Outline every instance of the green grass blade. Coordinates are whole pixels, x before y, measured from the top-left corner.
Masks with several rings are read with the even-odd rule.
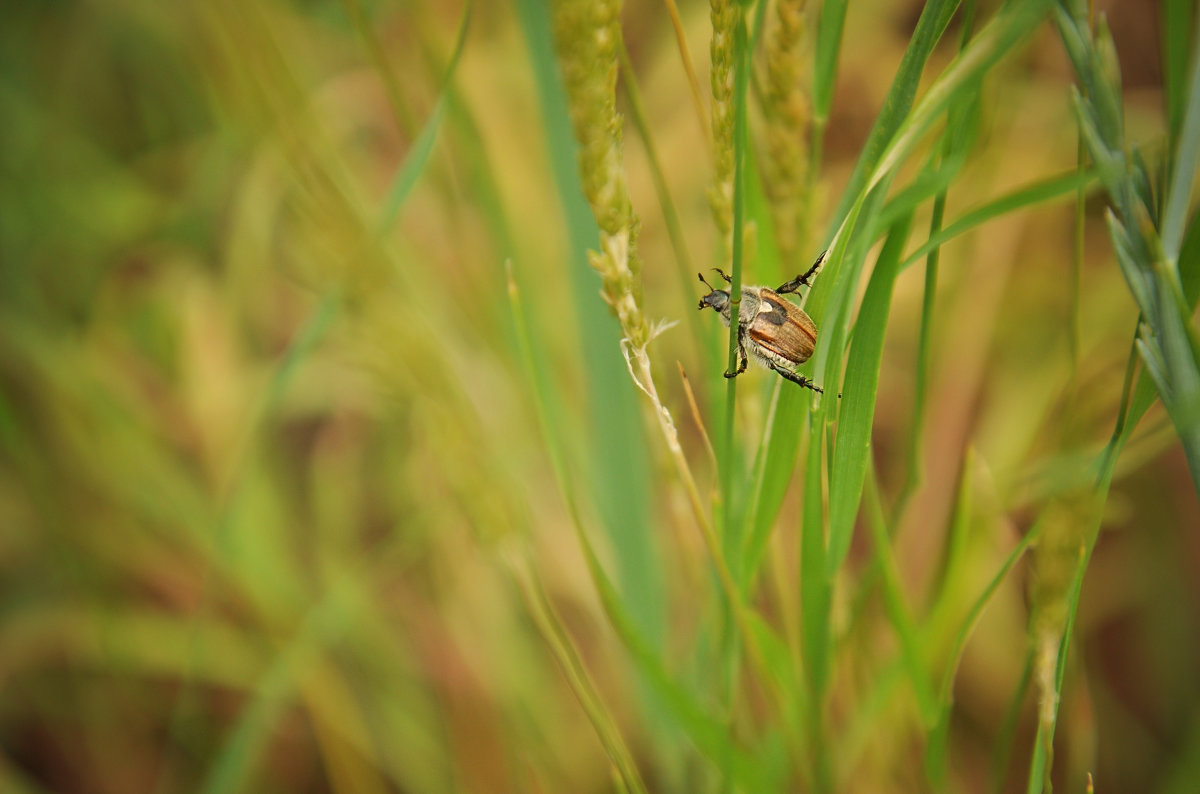
[[[940,161],[930,162],[912,182],[896,192],[873,218],[869,236],[873,240],[883,235],[900,217],[914,212],[918,206],[945,193],[949,186],[957,179],[966,160],[966,149],[955,152]]]
[[[522,28],[542,111],[541,119],[546,148],[569,238],[568,271],[580,344],[583,389],[587,397],[588,430],[581,441],[589,453],[593,497],[616,554],[620,588],[635,615],[637,624],[649,636],[662,637],[665,620],[662,573],[650,526],[650,469],[637,397],[619,347],[620,331],[607,306],[597,296],[599,277],[587,262],[587,251],[598,245],[598,231],[582,189],[576,161],[576,148],[552,44],[549,7],[545,0],[515,0],[517,14]],[[558,301],[557,296],[531,294],[531,305],[542,299]]]
[[[535,409],[558,486],[566,504],[577,538],[586,554],[593,583],[602,594],[610,596],[613,604],[605,603],[610,619],[621,621],[628,634],[627,643],[642,644],[624,607],[612,591],[611,582],[594,554],[589,537],[583,527],[574,484],[567,471],[562,437],[548,409],[547,379],[534,350],[533,338],[521,296],[510,265],[508,289],[510,307],[522,356],[533,394]],[[611,716],[601,700],[574,645],[544,592],[539,575],[531,566],[513,565],[514,574],[523,591],[529,608],[610,756],[621,770],[626,783],[638,790],[644,790],[644,785]]]
[[[1032,33],[1044,16],[1049,0],[1031,0],[1027,2],[1005,5],[998,13],[961,52],[934,82],[922,98],[886,140],[886,147],[876,158],[871,178],[866,181],[868,190],[893,172],[910,154],[920,137],[947,108],[962,98],[964,92],[978,91],[978,81],[1000,60]]]
[[[899,568],[893,551],[874,466],[871,465],[867,482],[867,524],[871,531],[872,541],[882,580],[882,600],[889,620],[900,641],[902,658],[922,722],[926,726],[932,726],[937,716],[937,703],[913,614],[903,590]]]
[[[647,790],[632,756],[611,715],[605,706],[577,648],[557,613],[538,573],[532,571],[525,573],[515,572],[515,577],[520,585],[529,611],[597,733],[605,750],[616,769],[617,779],[623,790],[643,793]],[[579,528],[580,537],[584,536],[583,530]]]
[[[1015,743],[1025,697],[1031,685],[1034,659],[1031,647],[1030,651],[1026,653],[1021,675],[1005,713],[1005,717],[1001,724],[991,766],[993,777],[992,793],[999,794],[1006,790],[1004,785],[1012,767],[1010,760]]]
[[[962,569],[961,562],[972,517],[972,493],[974,481],[975,455],[973,448],[969,446],[963,458],[943,570],[932,601],[935,614],[929,621],[932,626],[940,625],[938,614],[955,607],[957,592],[954,588]],[[951,703],[947,702],[944,677],[936,714],[927,739],[925,758],[925,768],[932,790],[943,790],[945,786],[948,750],[948,740]]]
[[[1176,262],[1185,230],[1185,223],[1191,191],[1200,163],[1200,30],[1193,32],[1193,41],[1198,42],[1193,52],[1184,115],[1173,159],[1173,165],[1163,217],[1162,245],[1168,261]]]
[[[853,203],[861,195],[868,176],[874,172],[881,156],[912,108],[922,72],[934,48],[958,5],[958,0],[934,0],[925,5],[899,66],[883,107],[877,117],[833,217],[838,224],[848,214]],[[833,78],[823,72],[818,48],[818,77],[823,80]],[[829,99],[818,94],[815,100],[819,113],[821,102]]]
[[[393,179],[385,197],[380,215],[379,228],[383,231],[389,230],[398,216],[401,208],[428,163],[431,156],[444,113],[444,102],[440,98],[436,103],[430,116],[422,127],[411,148]]]
[[[1187,306],[1195,308],[1200,292],[1200,212],[1195,212],[1193,216],[1183,242],[1178,260],[1181,286]]]
[[[890,310],[893,289],[902,251],[910,230],[910,216],[898,221],[892,228],[869,281],[859,314],[848,359],[837,441],[833,450],[830,467],[831,477],[829,500],[830,528],[826,575],[832,578],[848,553],[863,486],[871,455],[870,443],[882,358],[884,334]]]
[[[651,647],[635,628],[615,589],[602,568],[590,543],[584,542],[584,552],[606,614],[615,631],[652,688],[665,704],[698,750],[720,768],[728,770],[734,784],[748,791],[767,791],[776,788],[765,775],[766,767],[762,766],[732,738],[725,723],[708,715],[696,700],[678,684]]]
[[[335,601],[327,599],[311,609],[294,636],[256,686],[250,703],[242,710],[236,723],[218,752],[201,790],[205,794],[231,794],[243,790],[253,763],[263,750],[282,711],[290,703],[300,679],[309,666],[315,663],[324,645],[331,641],[341,617]]]
[[[809,175],[810,183],[815,185],[816,176],[822,164],[824,131],[829,118],[838,68],[838,58],[841,46],[847,6],[846,0],[826,0],[820,7],[816,39],[813,75],[813,124],[810,145]]]
[[[401,208],[429,161],[444,114],[445,106],[445,92],[456,70],[464,48],[470,20],[472,4],[468,2],[464,8],[453,51],[446,69],[438,99],[430,116],[426,121],[393,179],[384,199],[379,220],[379,228],[381,232],[388,230],[395,221]]]
[[[759,453],[762,461],[752,492],[754,497],[744,556],[744,584],[748,584],[760,565],[767,543],[791,481],[801,443],[807,431],[803,408],[809,402],[802,389],[788,387],[786,383],[780,382],[774,386],[775,390]]]
[[[814,67],[813,96],[814,116],[821,124],[828,119],[832,102],[833,90],[836,80],[838,55],[840,51],[847,6],[846,0],[829,0],[821,4],[817,33],[816,51]]]
[[[934,83],[912,112],[906,117],[924,61],[948,19],[948,3],[927,6],[918,27],[924,32],[910,44],[911,55],[906,55],[884,110],[872,133],[872,139],[856,167],[871,178],[853,179],[842,204],[849,206],[834,238],[829,266],[834,274],[833,286],[827,288],[828,275],[812,290],[806,309],[820,328],[831,293],[841,296],[833,309],[843,325],[848,321],[850,296],[862,262],[861,254],[845,257],[868,197],[880,195],[895,171],[911,151],[920,135],[949,105],[976,88],[977,80],[1034,29],[1044,14],[1046,2],[1033,2],[1007,6],[980,32]],[[841,358],[830,351],[840,351],[838,323],[833,322],[835,333],[829,333],[827,321],[826,333],[819,338],[813,371],[823,372],[828,386]],[[860,238],[858,245],[863,254],[869,241]],[[872,206],[863,216],[870,219],[877,211]],[[829,409],[827,400],[818,409],[822,414]],[[841,272],[843,263],[850,265],[846,273]],[[842,216],[840,208],[834,219]]]
[[[966,645],[990,601],[1013,567],[1035,541],[1039,533],[1038,527],[1034,527],[1018,543],[972,604],[955,637],[946,670],[943,676],[939,697],[940,707],[938,718],[927,749],[926,761],[927,769],[936,770],[944,767],[948,736],[949,722],[953,707],[953,686]]]
[[[941,15],[923,16],[926,25],[923,39],[909,45],[915,54],[906,58],[893,86],[895,99],[886,104],[883,113],[895,116],[889,121],[878,120],[872,134],[877,140],[874,145],[890,158],[885,168],[877,165],[879,158],[864,150],[858,168],[873,168],[870,184],[877,186],[888,177],[915,139],[915,131],[923,130],[949,102],[971,88],[971,82],[1030,30],[1039,17],[1039,9],[1009,14],[987,26],[988,35],[981,34],[969,49],[969,57],[960,57],[930,90],[930,96],[921,102],[918,123],[903,122],[901,112],[912,106],[911,95],[929,52],[920,57],[921,47],[931,48],[936,41],[933,31],[943,29],[948,4],[940,4]],[[837,357],[831,355],[831,350],[840,350],[840,345],[830,344],[840,336],[829,333],[825,315],[832,293],[840,294],[844,299],[834,304],[839,316],[849,317],[850,284],[857,281],[861,257],[845,257],[868,194],[859,193],[834,237],[824,278],[818,281],[806,302],[805,309],[818,325],[827,329],[819,338],[812,366],[813,372],[823,372],[827,387],[836,381],[835,372],[827,368]],[[799,433],[776,433],[770,438],[761,497],[755,511],[756,522],[772,521],[774,500],[781,495],[791,474]],[[812,402],[789,396],[780,401],[778,423],[791,431],[800,425],[794,413]],[[885,146],[888,133],[892,130],[910,135],[904,147]],[[865,235],[858,241],[864,253],[868,242]],[[841,273],[843,263],[853,264],[849,273]],[[875,218],[879,213],[870,209],[864,217]]]
[[[808,676],[810,706],[806,715],[819,790],[826,791],[830,789],[831,772],[825,745],[825,729],[823,723],[823,708],[832,655],[829,619],[830,583],[825,574],[826,551],[823,522],[821,468],[823,453],[823,437],[815,418],[810,418],[810,431],[806,463],[800,549],[801,636],[805,670]]]
[[[1194,3],[1190,0],[1167,0],[1161,5],[1162,11],[1164,94],[1168,117],[1169,151],[1174,151],[1181,130],[1186,109],[1187,73],[1187,63],[1189,51],[1189,33],[1192,29],[1192,20]]]
[[[739,330],[739,316],[743,270],[744,239],[745,169],[746,164],[747,130],[748,41],[744,14],[739,13],[735,30],[734,54],[735,58],[734,127],[734,169],[731,281],[730,285],[731,315],[728,338],[727,374],[735,373],[738,368]],[[722,443],[718,451],[721,460],[722,494],[724,510],[723,527],[726,555],[738,549],[740,527],[734,528],[733,497],[733,481],[735,456],[734,443],[734,425],[736,405],[736,377],[729,377],[727,381]],[[731,561],[734,571],[740,568],[737,559]]]
[[[1061,175],[1047,178],[1017,189],[966,213],[934,234],[924,243],[904,259],[901,267],[906,268],[924,257],[931,251],[942,246],[947,242],[989,221],[1006,214],[1031,207],[1041,203],[1072,197],[1078,189],[1086,187],[1096,179],[1096,171],[1080,172],[1073,170]]]

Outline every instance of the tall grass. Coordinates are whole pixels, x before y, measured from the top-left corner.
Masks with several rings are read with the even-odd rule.
[[[181,8],[134,1],[15,9],[0,34],[0,165],[0,791],[1043,791],[1188,790],[1200,763],[1192,557],[1197,506],[1200,256],[1194,179],[1200,157],[1200,18],[1188,2],[1161,3],[1161,81],[1137,71],[1155,43],[1075,2],[877,4],[772,2],[431,4],[218,2]],[[755,367],[735,380],[737,331],[698,309],[697,269],[729,268],[733,291],[790,280],[827,249],[825,269],[798,299],[820,329],[815,354],[799,370],[825,390],[809,392]]]

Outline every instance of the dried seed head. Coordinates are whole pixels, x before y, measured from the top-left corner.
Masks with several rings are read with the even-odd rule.
[[[711,65],[710,81],[712,93],[712,124],[714,167],[713,184],[709,193],[715,222],[722,238],[724,262],[729,262],[732,257],[733,196],[735,172],[734,151],[735,32],[737,20],[738,6],[735,0],[711,0],[710,12],[713,31],[710,49]]]
[[[777,0],[775,20],[767,39],[766,75],[763,108],[765,120],[765,153],[763,165],[764,187],[769,197],[777,241],[783,262],[791,264],[807,241],[811,199],[809,195],[807,153],[807,132],[810,104],[803,87],[808,84],[803,78],[807,65],[803,42],[805,23],[803,0]]]
[[[600,250],[589,254],[589,263],[602,275],[603,295],[616,314],[627,338],[638,347],[648,340],[647,325],[641,309],[640,264],[636,251],[637,222],[628,194],[622,155],[622,120],[614,105],[618,71],[618,49],[621,45],[620,0],[560,0],[554,6],[556,43],[575,136],[579,145],[579,165],[583,187],[601,233]]]

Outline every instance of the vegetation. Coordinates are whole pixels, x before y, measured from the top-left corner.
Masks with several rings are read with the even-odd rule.
[[[1200,774],[1200,545],[1200,222],[1200,15],[1189,1],[1115,2],[1106,17],[1079,0],[881,2],[524,0],[502,3],[262,2],[24,4],[7,10],[0,31],[0,788],[3,792],[353,792],[1194,791]],[[711,267],[730,272],[731,288],[787,282],[827,249],[827,262],[801,304],[819,328],[816,352],[798,371],[825,389],[813,393],[757,367],[732,380],[738,332],[695,308]]]

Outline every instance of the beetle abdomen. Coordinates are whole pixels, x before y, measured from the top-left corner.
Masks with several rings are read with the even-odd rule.
[[[761,304],[756,317],[749,327],[750,338],[771,358],[780,357],[776,362],[791,367],[802,363],[810,358],[815,349],[817,330],[812,320],[803,310],[765,289],[761,291]]]

